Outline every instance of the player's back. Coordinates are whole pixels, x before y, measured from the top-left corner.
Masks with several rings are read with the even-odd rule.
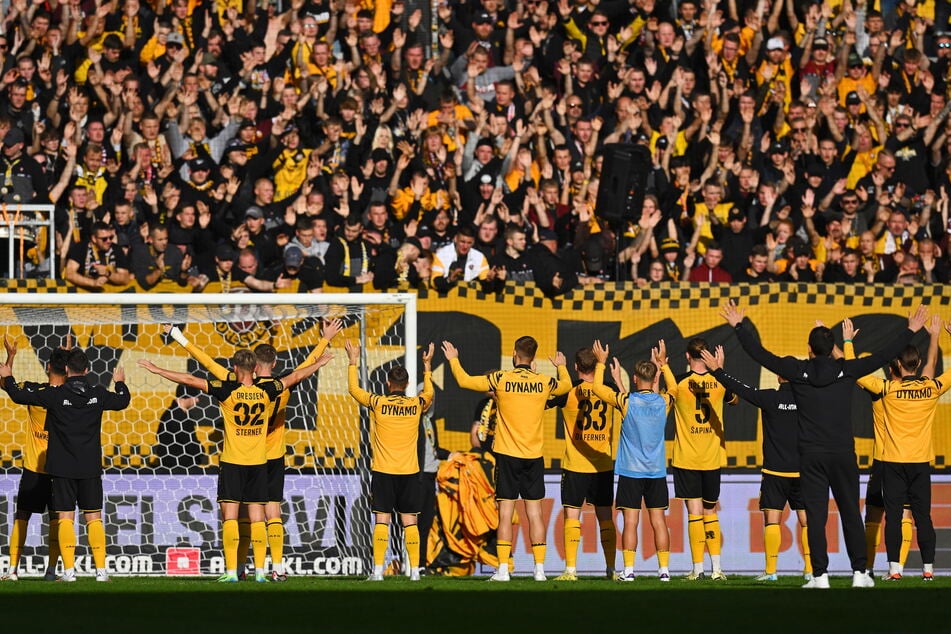
[[[891,380],[885,383],[882,400],[885,408],[885,431],[883,436],[882,459],[889,462],[910,463],[919,463],[930,462],[934,457],[932,434],[935,415],[939,397],[951,387],[947,380],[951,377],[951,371],[936,379],[917,377]]]
[[[565,431],[565,453],[562,467],[566,470],[583,473],[603,472],[612,470],[614,464],[615,440],[615,408],[598,397],[593,391],[591,381],[578,381],[564,398],[562,413]]]
[[[371,463],[371,469],[376,472],[400,475],[419,473],[418,449],[420,417],[425,409],[426,401],[420,396],[410,397],[401,392],[384,395],[372,395],[369,406],[372,414],[372,441],[373,457]]]
[[[658,394],[652,391],[638,391],[627,395],[617,403],[624,406],[624,417],[622,422],[615,471],[619,475],[635,478],[657,478],[666,476],[666,455],[665,430],[667,414],[673,404],[671,396]]]
[[[23,468],[38,473],[45,473],[49,435],[46,427],[47,409],[38,405],[27,405],[28,425],[27,440],[24,446],[23,463]],[[19,384],[20,388],[27,391],[34,392],[45,390],[51,387],[49,383],[39,383],[26,381]]]
[[[731,401],[736,398],[711,374],[690,371],[675,379],[668,366],[664,366],[664,376],[668,383],[668,391],[674,398],[675,420],[676,426],[672,460],[672,464],[679,468],[698,470],[718,470],[725,462],[725,435],[723,421],[723,406],[726,401]]]
[[[543,417],[546,403],[559,383],[554,379],[537,373],[527,366],[519,365],[513,369],[494,372],[488,375],[490,389],[495,391],[498,405],[498,421],[493,449],[494,453],[521,458],[537,458],[543,456]]]
[[[276,459],[283,458],[286,452],[285,441],[286,419],[286,411],[290,396],[290,390],[284,389],[272,403],[269,410],[266,414],[267,420],[267,427],[265,443],[266,447],[266,456],[268,461]],[[255,384],[272,383],[279,380],[273,377],[259,377],[255,380]]]
[[[277,380],[262,384],[245,385],[237,381],[212,379],[208,381],[207,392],[218,400],[224,424],[224,440],[220,460],[231,464],[244,465],[257,465],[266,463],[266,438],[268,415],[272,410],[274,402],[283,390],[283,385]]]

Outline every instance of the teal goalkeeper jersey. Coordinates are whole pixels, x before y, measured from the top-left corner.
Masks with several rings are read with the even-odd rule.
[[[672,397],[651,392],[635,392],[627,395],[627,405],[622,423],[615,465],[615,474],[632,478],[666,478],[665,429],[668,411],[672,405]]]

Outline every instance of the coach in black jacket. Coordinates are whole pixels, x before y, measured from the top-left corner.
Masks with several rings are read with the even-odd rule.
[[[35,392],[21,389],[17,384],[8,365],[0,365],[1,385],[15,403],[42,407],[47,410],[46,427],[49,435],[46,470],[52,477],[52,508],[59,516],[59,536],[64,566],[63,581],[75,581],[74,562],[75,539],[74,524],[76,505],[85,514],[89,542],[95,562],[97,581],[108,581],[105,566],[105,534],[101,518],[103,495],[101,476],[102,468],[101,423],[104,410],[123,410],[130,404],[130,394],[124,382],[124,371],[118,367],[114,373],[116,391],[112,392],[103,387],[91,385],[87,379],[89,360],[84,350],[72,349],[68,356],[66,382],[62,385]]]
[[[734,329],[744,350],[765,368],[789,380],[794,394],[798,413],[801,486],[808,520],[808,534],[814,578],[803,587],[828,588],[828,557],[825,530],[828,513],[828,496],[830,487],[840,513],[847,550],[853,570],[853,587],[871,587],[875,582],[866,572],[864,527],[859,509],[859,477],[854,445],[851,410],[852,390],[856,380],[875,371],[897,355],[926,323],[927,313],[922,305],[908,320],[908,328],[895,336],[889,348],[861,359],[845,360],[833,358],[834,342],[832,331],[824,326],[815,327],[809,334],[809,360],[801,360],[791,356],[779,357],[765,350],[737,307],[731,300],[720,313]]]

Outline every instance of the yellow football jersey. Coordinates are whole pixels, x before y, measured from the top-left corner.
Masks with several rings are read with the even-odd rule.
[[[272,411],[273,403],[284,389],[280,380],[275,379],[267,383],[247,385],[234,381],[222,381],[218,379],[212,379],[207,382],[205,391],[218,400],[224,424],[224,441],[220,461],[240,465],[258,465],[266,463],[266,437],[268,418],[268,413]]]
[[[609,403],[598,397],[593,390],[593,384],[589,381],[581,381],[570,390],[562,407],[565,438],[565,452],[562,466],[565,470],[583,473],[612,471],[614,467],[614,457],[616,449],[615,426],[615,414],[617,410]]]
[[[709,373],[698,373],[691,371],[679,379],[675,378],[669,366],[665,365],[662,370],[667,387],[668,394],[674,398],[675,408],[675,436],[673,448],[672,465],[679,468],[695,470],[716,470],[726,464],[725,435],[723,421],[723,407],[725,402],[733,404],[738,398],[730,392]]]
[[[874,377],[864,377],[872,384],[873,394],[879,394],[885,410],[884,432],[882,437],[881,460],[896,463],[926,463],[934,460],[933,427],[938,400],[951,386],[951,369],[935,379],[925,378],[912,378],[885,380]]]
[[[27,408],[28,424],[28,435],[23,454],[23,468],[38,473],[45,473],[45,466],[48,444],[48,433],[46,429],[46,408],[28,404]],[[44,390],[50,387],[49,383],[21,382],[18,387],[25,390],[35,391]]]
[[[401,393],[381,395],[373,394],[360,387],[357,366],[350,365],[348,372],[348,386],[350,394],[362,405],[369,408],[371,412],[371,443],[372,451],[371,470],[376,472],[397,475],[415,474],[420,471],[417,449],[420,421],[421,416],[431,403],[434,394],[430,372],[423,372],[423,391],[419,396],[411,397]]]
[[[473,377],[467,374],[456,357],[450,360],[453,375],[460,387],[480,392],[495,391],[498,405],[498,416],[493,452],[512,457],[531,459],[543,457],[544,431],[543,417],[546,404],[551,397],[566,394],[571,388],[571,380],[565,365],[558,366],[558,380],[542,375],[525,365],[520,365],[511,370],[493,372],[486,375]]]

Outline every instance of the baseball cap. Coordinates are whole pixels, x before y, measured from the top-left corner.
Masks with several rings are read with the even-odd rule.
[[[668,237],[661,241],[660,249],[661,253],[672,252],[679,251],[680,247],[679,243],[677,239]]]
[[[213,65],[218,64],[218,59],[214,54],[205,52],[201,59],[201,64],[208,65]]]
[[[298,246],[289,246],[285,249],[283,257],[285,266],[293,268],[299,268],[303,263],[304,257],[302,252]]]
[[[850,91],[846,98],[846,105],[856,105],[861,104],[861,99],[856,91]]]
[[[422,244],[418,238],[414,236],[410,236],[404,240],[404,244],[409,244],[421,251],[423,250]]]
[[[637,133],[634,139],[636,143],[646,143],[650,141],[650,137],[644,132],[642,131]]]
[[[222,261],[232,261],[238,256],[235,250],[230,244],[221,244],[216,247],[215,254],[215,258]]]
[[[780,37],[773,37],[768,40],[766,49],[769,51],[774,50],[781,50],[785,48],[785,44],[784,40]]]
[[[234,151],[238,151],[242,152],[247,151],[248,145],[246,144],[238,138],[234,138],[229,140],[226,146],[226,152]]]
[[[741,210],[734,207],[729,211],[728,216],[728,221],[737,220],[743,220],[747,218],[746,214]]]
[[[491,24],[495,22],[492,16],[485,12],[481,12],[473,17],[473,24]]]
[[[492,175],[489,173],[483,173],[480,177],[480,183],[483,184],[489,184],[493,183],[494,179]]]
[[[256,206],[249,206],[245,212],[244,217],[247,218],[263,219],[264,215],[263,211],[260,207]]]
[[[571,171],[575,172],[576,171],[582,171],[584,170],[584,166],[582,161],[575,161],[571,163]]]
[[[205,158],[200,157],[192,159],[188,162],[189,169],[192,171],[209,170],[211,169],[211,161]]]
[[[240,124],[239,129],[252,128],[257,128],[256,124],[252,119],[244,118]]]
[[[12,127],[5,136],[3,140],[3,144],[8,147],[12,147],[18,143],[25,143],[25,137],[23,132],[20,128]]]
[[[816,38],[813,43],[813,48],[827,48],[829,45],[829,41],[824,38]]]
[[[849,54],[847,63],[849,67],[853,67],[865,65],[862,59],[858,54],[853,52]]]
[[[279,136],[282,138],[291,133],[298,133],[299,131],[296,126],[292,124],[288,124],[285,128],[280,134]]]
[[[769,150],[769,154],[775,154],[784,153],[788,151],[784,143],[777,141],[771,145]]]
[[[173,32],[168,35],[166,41],[166,46],[174,44],[185,47],[184,46],[185,41],[183,36],[181,33]]]

